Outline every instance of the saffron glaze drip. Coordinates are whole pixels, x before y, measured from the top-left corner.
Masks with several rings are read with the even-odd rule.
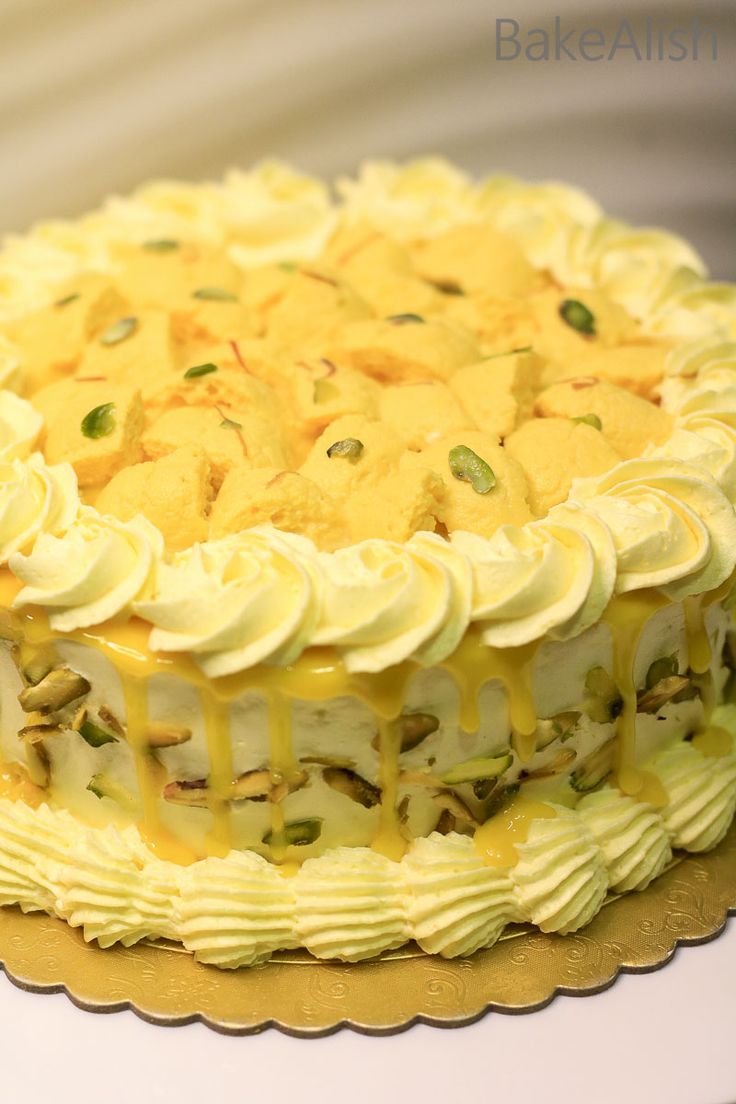
[[[271,770],[275,782],[289,780],[297,770],[291,735],[291,700],[322,701],[352,694],[371,708],[378,726],[382,799],[378,827],[371,846],[391,859],[400,859],[407,847],[397,810],[400,741],[394,721],[401,712],[408,683],[420,666],[409,661],[375,674],[349,674],[331,649],[313,647],[287,667],[257,667],[217,680],[207,679],[189,655],[151,652],[147,644],[149,625],[134,617],[63,635],[102,652],[114,664],[123,685],[127,717],[127,740],[133,752],[143,805],[142,835],[159,857],[185,864],[200,858],[163,828],[159,812],[160,795],[166,780],[164,769],[144,740],[148,717],[148,679],[165,671],[193,684],[200,694],[210,763],[209,807],[213,826],[206,845],[208,854],[223,856],[232,848],[231,810],[226,796],[233,780],[229,703],[250,691],[260,692],[268,703]],[[535,754],[537,719],[532,692],[532,669],[541,640],[519,648],[491,649],[482,643],[479,632],[470,630],[453,656],[444,662],[460,693],[459,724],[470,733],[479,727],[478,695],[484,683],[500,680],[507,694],[513,745],[523,764]],[[645,590],[614,597],[602,617],[612,635],[615,678],[624,701],[617,723],[616,783],[621,792],[663,808],[668,799],[657,777],[636,767],[636,691],[633,668],[639,642],[648,618],[671,603],[659,592]],[[515,859],[515,844],[525,842],[533,819],[556,815],[551,806],[519,796],[476,831],[476,848],[489,865],[509,866]],[[712,655],[704,620],[706,608],[729,592],[731,580],[717,591],[685,601],[685,617],[690,666],[707,681]],[[28,608],[7,616],[19,639],[24,660],[50,650],[61,636],[52,632],[44,610]],[[37,804],[45,795],[23,772],[7,765],[0,776],[0,793]],[[292,873],[294,849],[285,846],[283,809],[272,802],[270,858]],[[0,606],[9,607],[21,584],[6,570],[0,570]],[[716,735],[702,739],[705,754],[723,754]]]

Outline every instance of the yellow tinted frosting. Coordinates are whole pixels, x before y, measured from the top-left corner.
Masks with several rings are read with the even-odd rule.
[[[468,955],[483,947],[488,947],[495,943],[508,923],[522,919],[514,894],[514,886],[506,871],[495,869],[484,862],[470,838],[454,834],[445,837],[434,833],[427,838],[416,840],[402,863],[409,891],[408,917],[414,939],[428,953],[451,957]]]
[[[43,419],[39,412],[28,402],[11,391],[4,390],[0,392],[0,461],[8,461],[28,457],[37,441],[43,425]]]
[[[665,751],[653,761],[651,769],[660,780],[668,795],[669,803],[661,812],[674,847],[694,852],[709,850],[723,838],[733,818],[736,807],[736,755],[723,758],[705,757],[687,743],[681,743]]]
[[[296,929],[300,942],[316,957],[358,961],[403,944],[410,937],[407,919],[407,897],[402,878],[396,878],[397,864],[375,852],[346,847],[336,849],[304,863],[294,881],[296,904]]]
[[[51,610],[48,622],[55,631],[66,632],[101,623],[131,611],[133,602],[150,588],[163,545],[160,533],[141,516],[125,523],[100,515],[92,508],[82,507],[77,518],[61,537],[42,532],[30,554],[15,553],[11,558],[11,571],[26,584],[14,601],[14,609],[28,605],[44,605]]]
[[[669,836],[660,815],[647,804],[621,794],[615,789],[606,789],[583,797],[576,809],[583,819],[603,853],[608,871],[609,887],[617,893],[643,889],[662,872],[672,858]]]
[[[516,845],[520,860],[511,871],[523,917],[547,932],[567,933],[578,930],[590,921],[602,905],[608,886],[608,881],[604,854],[582,819],[568,810],[559,809],[557,817],[532,820],[526,841]]]
[[[27,552],[41,532],[61,533],[68,529],[77,514],[79,506],[76,475],[69,464],[47,466],[40,454],[35,454],[27,461],[0,462],[0,563],[6,563],[15,552]]]

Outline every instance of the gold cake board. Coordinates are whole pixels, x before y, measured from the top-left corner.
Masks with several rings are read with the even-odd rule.
[[[528,1013],[546,1006],[557,994],[588,995],[607,989],[621,972],[646,972],[665,965],[679,944],[706,942],[721,933],[729,913],[736,913],[736,824],[721,845],[709,855],[680,857],[647,891],[610,900],[591,924],[577,934],[562,937],[524,928],[509,931],[495,946],[468,959],[442,960],[410,947],[384,955],[378,960],[352,965],[319,962],[304,952],[283,953],[262,967],[228,972],[199,964],[181,946],[147,943],[104,951],[84,941],[80,932],[44,914],[23,915],[17,908],[0,909],[0,964],[14,985],[36,992],[65,992],[78,1007],[95,1012],[130,1010],[151,1023],[174,1026],[199,1021],[223,1033],[248,1034],[272,1027],[297,1036],[323,1036],[344,1027],[371,1034],[392,1034],[420,1022],[442,1027],[457,1027],[474,1021],[490,1011]]]

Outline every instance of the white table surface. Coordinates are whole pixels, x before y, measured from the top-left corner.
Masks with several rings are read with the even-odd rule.
[[[674,961],[655,973],[621,976],[609,991],[586,998],[558,997],[546,1010],[528,1015],[491,1015],[466,1029],[442,1030],[421,1026],[395,1037],[372,1038],[345,1031],[323,1039],[299,1040],[269,1031],[260,1036],[232,1037],[219,1035],[198,1024],[177,1028],[153,1027],[129,1013],[98,1015],[78,1011],[65,996],[21,992],[0,975],[0,1082],[3,1100],[15,1104],[207,1104],[226,1101],[266,1104],[412,1104],[413,1100],[486,1104],[558,1104],[734,1104],[736,1100],[736,1038],[733,1025],[736,996],[736,919],[715,942],[677,950]]]

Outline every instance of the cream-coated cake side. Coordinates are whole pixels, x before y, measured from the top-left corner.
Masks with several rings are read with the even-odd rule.
[[[0,257],[0,845],[0,903],[55,913],[104,946],[160,937],[180,941],[205,963],[239,968],[300,945],[319,957],[359,961],[414,939],[427,952],[456,957],[491,945],[511,922],[566,934],[590,922],[609,892],[641,891],[669,865],[674,850],[707,851],[724,837],[736,809],[736,709],[730,702],[736,533],[736,291],[709,283],[697,254],[673,234],[615,223],[575,188],[495,178],[476,184],[442,161],[400,165],[371,163],[335,191],[272,162],[210,186],[156,182],[73,223],[47,223],[6,242]]]

